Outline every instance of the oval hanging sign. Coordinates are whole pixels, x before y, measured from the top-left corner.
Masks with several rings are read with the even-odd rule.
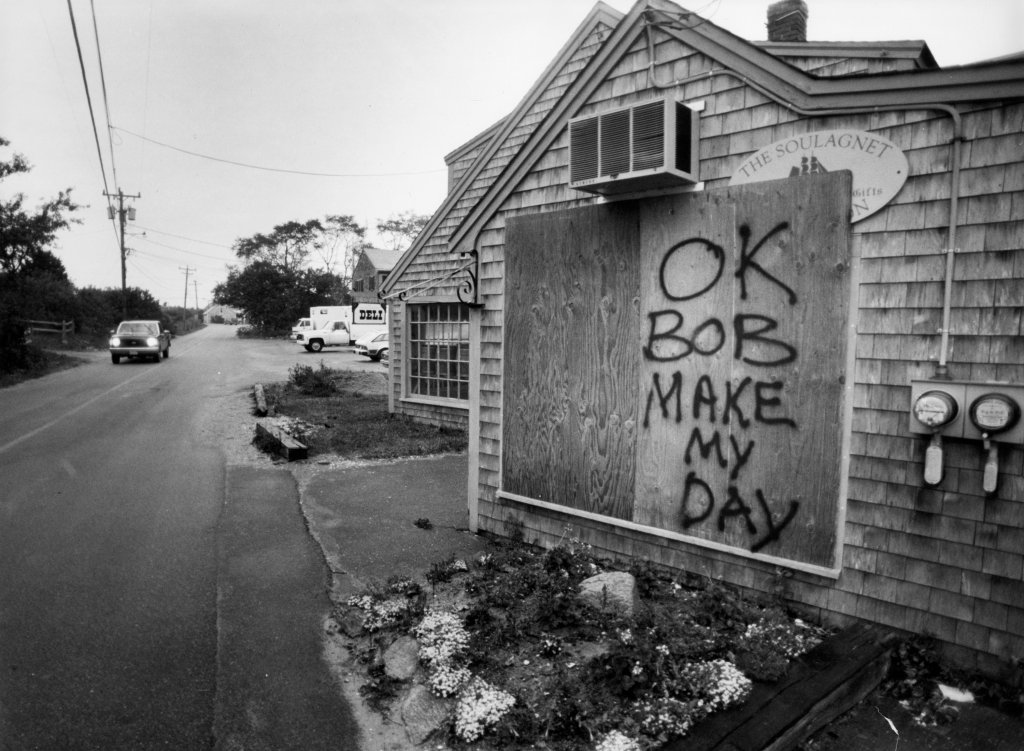
[[[742,162],[731,178],[730,185],[738,185],[831,171],[848,170],[852,172],[851,222],[856,222],[869,216],[883,207],[899,192],[908,176],[908,162],[902,151],[888,139],[872,133],[853,130],[829,130],[801,134],[777,141],[761,149]]]

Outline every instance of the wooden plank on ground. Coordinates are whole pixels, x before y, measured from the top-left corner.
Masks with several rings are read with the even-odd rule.
[[[257,422],[256,429],[257,437],[275,447],[277,453],[288,461],[302,460],[308,458],[308,451],[307,447],[279,428],[265,426]]]
[[[264,386],[260,383],[256,383],[254,386],[254,398],[256,402],[256,407],[257,415],[264,416],[268,413],[268,408],[266,399]]]
[[[854,706],[880,683],[888,668],[890,648],[885,632],[873,627],[860,624],[845,629],[797,661],[780,681],[770,684],[756,684],[743,706],[716,714],[697,726],[689,736],[666,746],[667,751],[788,751],[829,722]]]

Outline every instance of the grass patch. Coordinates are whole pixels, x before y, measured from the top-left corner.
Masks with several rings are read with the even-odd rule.
[[[266,388],[268,401],[277,413],[314,426],[296,438],[306,445],[311,456],[318,454],[332,454],[351,459],[386,459],[446,453],[457,453],[466,450],[467,436],[464,430],[425,425],[389,413],[384,372],[345,371],[326,368],[321,361],[319,368],[298,364],[290,370],[290,381],[282,384],[273,384]]]
[[[39,348],[30,346],[27,353],[22,367],[9,369],[5,367],[0,373],[0,388],[9,387],[21,382],[45,376],[55,372],[72,368],[85,364],[88,360],[60,352],[43,350]]]

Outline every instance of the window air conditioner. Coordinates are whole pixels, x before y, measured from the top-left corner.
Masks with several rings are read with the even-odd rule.
[[[693,184],[698,181],[699,152],[698,147],[699,113],[668,96],[656,100],[618,108],[594,115],[572,119],[569,123],[570,187],[580,190],[603,195],[613,195]]]

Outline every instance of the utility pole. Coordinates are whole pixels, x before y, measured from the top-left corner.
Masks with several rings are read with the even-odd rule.
[[[200,307],[198,295],[197,279],[194,278],[193,281],[195,301],[196,303],[196,312],[197,322],[199,321],[200,315]]]
[[[193,272],[197,269],[187,266],[185,267],[179,267],[179,270],[184,271],[185,275],[185,287],[184,291],[183,314],[182,324],[184,329],[186,328],[187,318],[187,300],[189,276],[190,272]]]
[[[122,297],[122,320],[126,320],[128,316],[126,274],[126,257],[125,234],[126,219],[135,220],[135,207],[125,208],[124,204],[125,198],[141,198],[141,194],[127,195],[119,188],[117,194],[106,193],[102,194],[109,198],[118,198],[118,208],[109,207],[109,217],[113,219],[115,210],[119,221],[119,230]]]

